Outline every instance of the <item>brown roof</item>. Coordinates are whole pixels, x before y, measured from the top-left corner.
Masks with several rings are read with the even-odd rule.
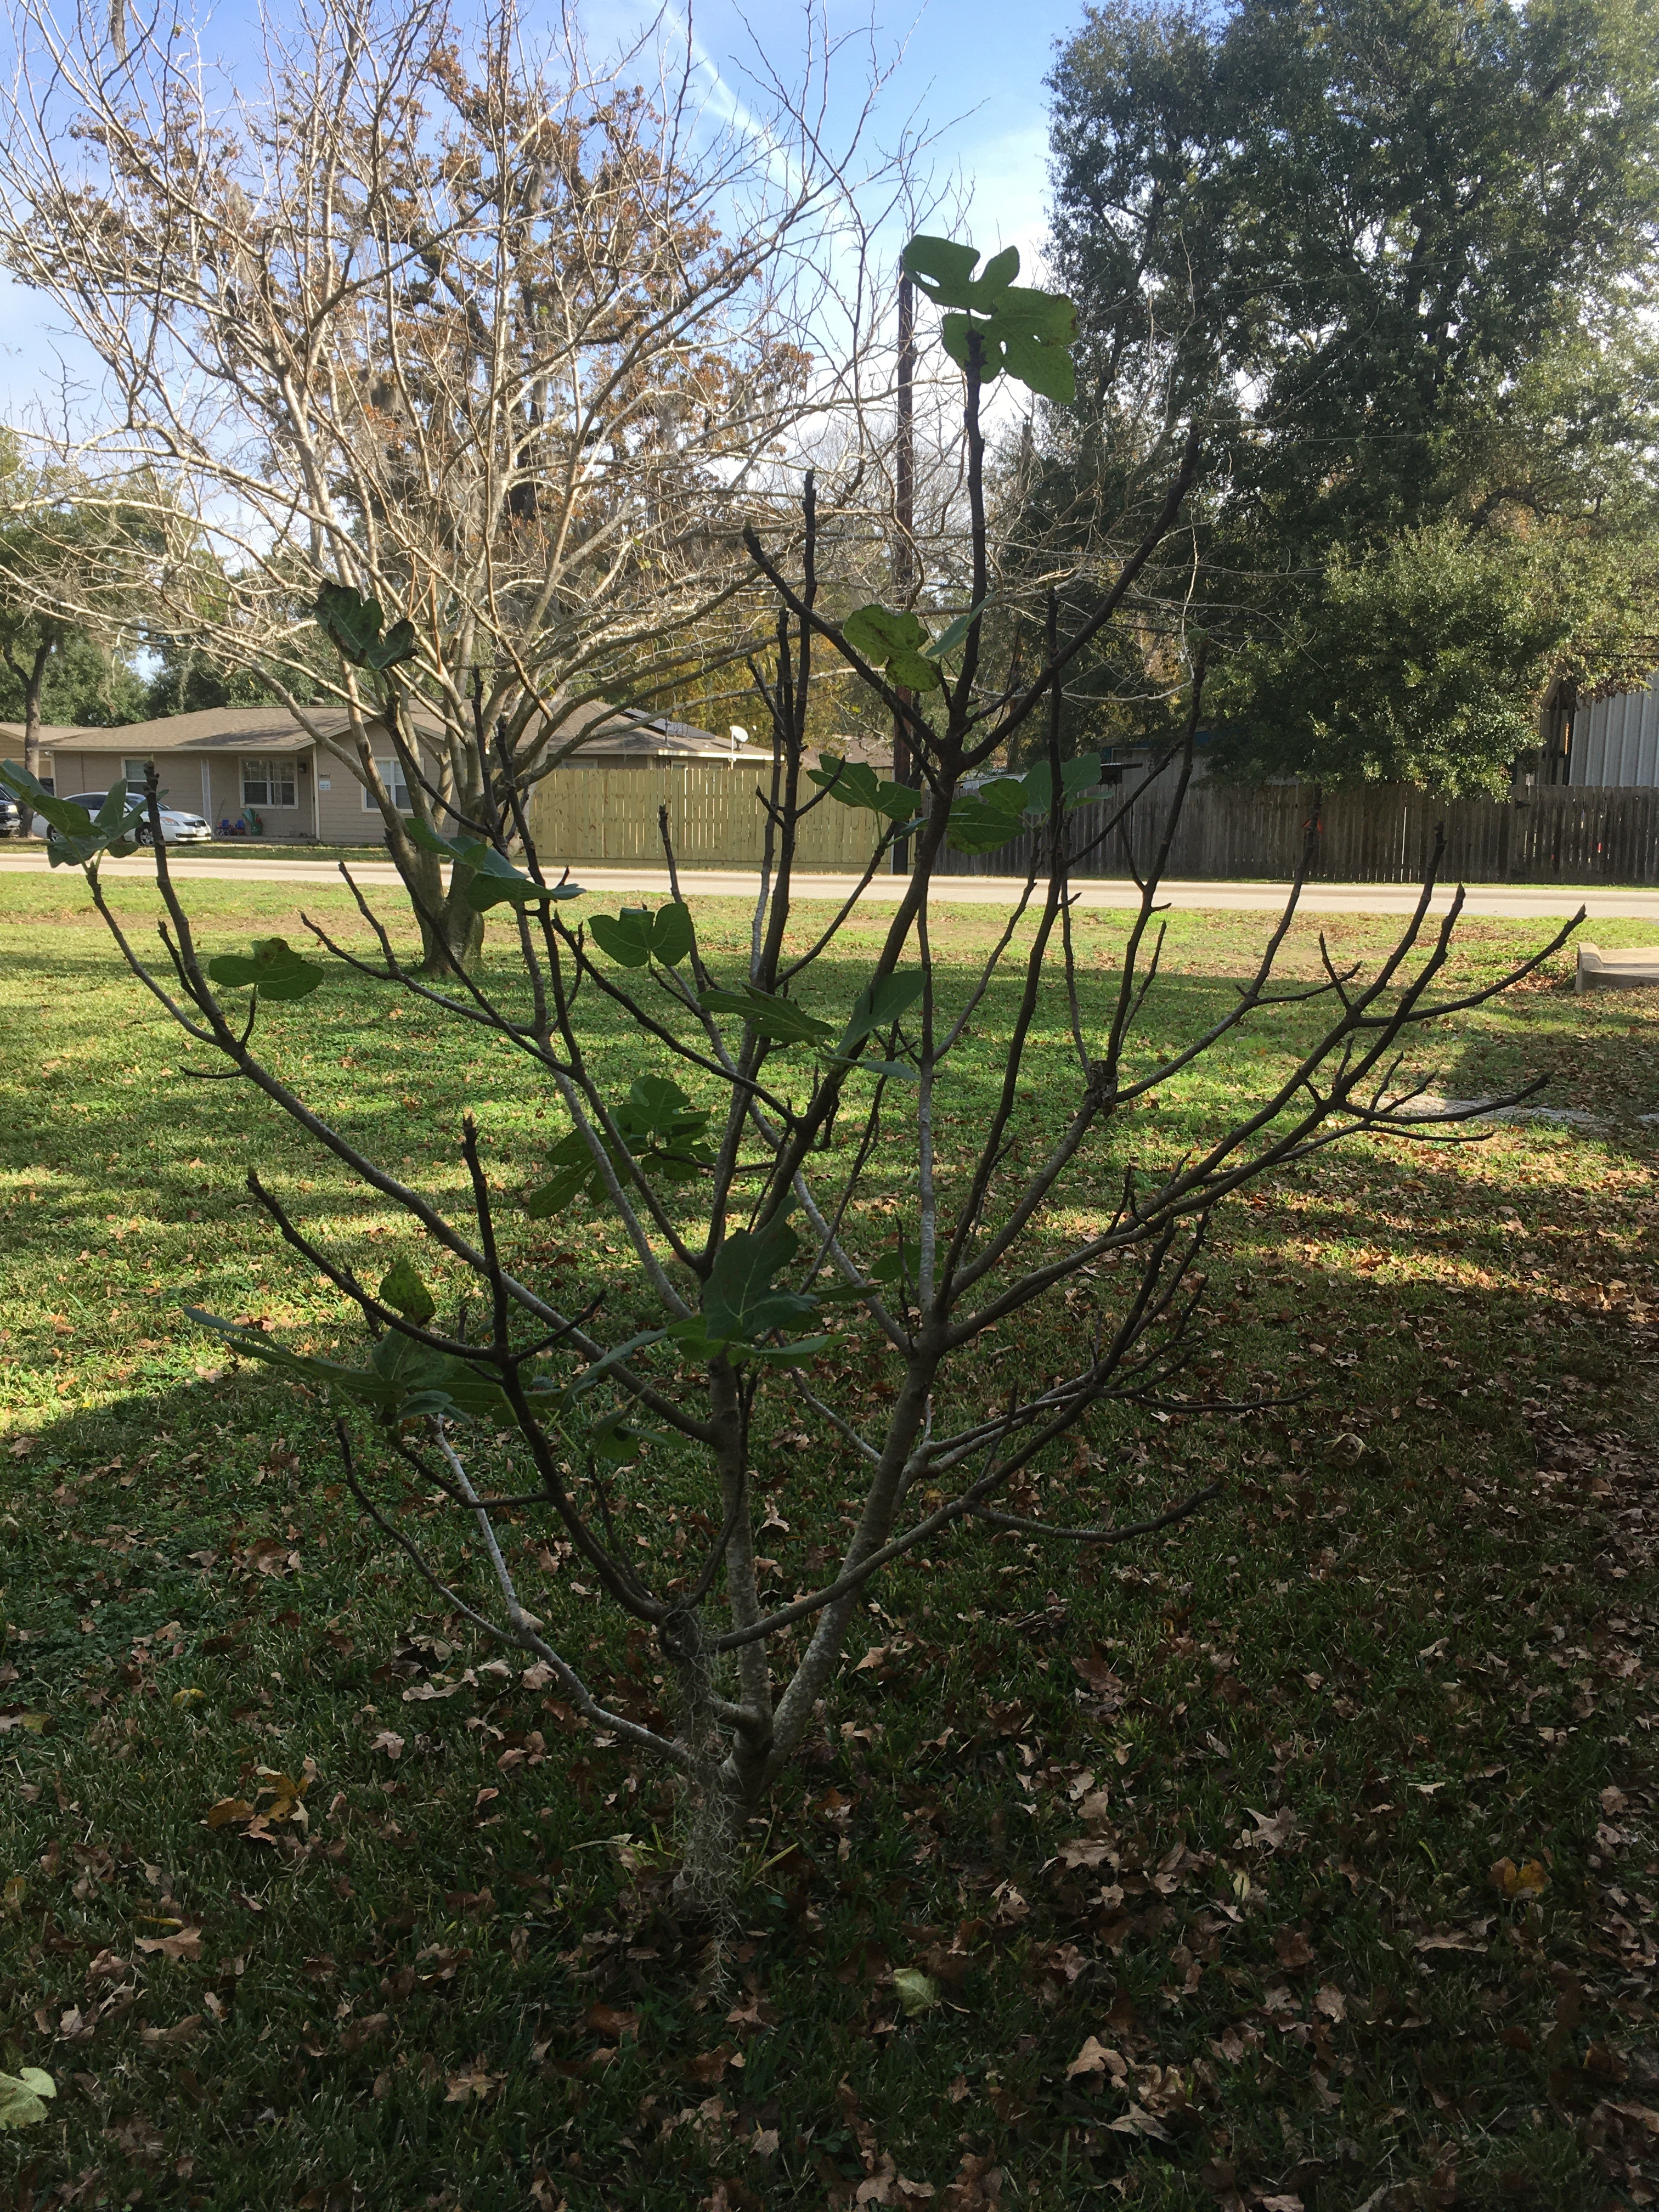
[[[310,732],[281,704],[204,709],[109,727],[44,725],[40,733],[43,748],[52,753],[119,752],[133,756],[240,750],[280,754],[303,751],[313,743]],[[597,702],[574,709],[561,726],[562,736],[598,727],[572,763],[699,758],[763,763],[770,756],[757,747],[743,747],[690,724]],[[337,738],[347,729],[349,719],[345,708],[324,705],[305,709],[306,720],[325,737]],[[415,721],[424,735],[437,736],[443,727],[429,709],[416,708]],[[0,743],[24,741],[21,724],[0,722]]]
[[[42,746],[52,752],[108,751],[137,756],[256,749],[264,754],[297,752],[310,747],[313,738],[285,707],[276,705],[204,709],[104,728],[87,726],[43,726],[40,733]],[[326,736],[337,737],[349,726],[345,708],[324,706],[305,710],[308,720]],[[0,738],[21,741],[25,732],[19,723],[0,723]],[[441,727],[429,714],[416,712],[416,726],[429,733]]]

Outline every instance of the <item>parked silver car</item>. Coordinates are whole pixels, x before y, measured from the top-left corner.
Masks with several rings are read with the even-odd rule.
[[[162,805],[159,811],[164,843],[211,842],[213,836],[211,825],[198,815]],[[106,792],[65,793],[68,802],[81,805],[95,819],[107,796]],[[133,833],[139,845],[149,845],[152,841],[149,823],[142,823]],[[129,797],[136,805],[143,794],[129,790]]]

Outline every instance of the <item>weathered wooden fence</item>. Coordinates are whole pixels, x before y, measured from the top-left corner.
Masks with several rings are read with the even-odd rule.
[[[1449,799],[1408,787],[1380,787],[1320,794],[1311,788],[1285,786],[1251,790],[1200,782],[1188,793],[1164,871],[1172,879],[1285,879],[1294,875],[1310,822],[1316,829],[1312,876],[1337,882],[1396,883],[1420,880],[1443,827],[1446,839],[1442,878],[1470,882],[1659,883],[1659,791],[1543,788],[1510,799]],[[1138,801],[1115,829],[1119,801],[1096,801],[1073,816],[1078,874],[1121,879],[1145,867],[1157,851],[1167,817],[1169,799],[1156,790]],[[951,858],[952,870],[973,873],[1023,873],[1030,862],[1033,841],[1028,836],[987,856]]]
[[[1448,839],[1442,875],[1470,882],[1659,883],[1659,790],[1545,788],[1510,799],[1446,799],[1406,787],[1379,787],[1317,795],[1311,788],[1284,786],[1250,789],[1200,782],[1188,793],[1165,870],[1175,879],[1286,879],[1295,873],[1310,820],[1317,823],[1312,874],[1330,881],[1391,883],[1419,879],[1442,825]],[[540,852],[561,862],[662,864],[657,809],[666,803],[678,862],[689,868],[750,867],[760,859],[765,823],[751,772],[713,764],[653,769],[593,768],[559,770],[537,787],[532,825]],[[1119,801],[1097,800],[1073,816],[1078,875],[1123,880],[1148,863],[1162,836],[1169,797],[1155,790],[1136,802],[1121,824],[1111,828]],[[871,818],[830,801],[815,809],[802,826],[799,866],[813,872],[856,872],[866,864],[872,840]],[[987,855],[946,854],[949,872],[973,875],[1024,874],[1032,854],[1029,836]]]
[[[677,864],[689,868],[750,867],[759,863],[766,826],[755,769],[713,763],[661,768],[575,768],[556,770],[535,788],[531,826],[539,852],[562,863],[664,865],[658,813],[665,803]],[[830,801],[814,809],[800,827],[799,865],[808,870],[857,873],[866,866],[873,842],[871,817]]]

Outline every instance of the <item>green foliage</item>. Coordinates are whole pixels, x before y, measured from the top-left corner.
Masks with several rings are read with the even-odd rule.
[[[863,606],[847,617],[842,627],[846,643],[885,672],[891,683],[923,693],[942,687],[943,677],[935,659],[927,653],[929,639],[918,617],[910,611],[891,612],[874,604]]]
[[[906,1304],[915,1303],[920,1280],[921,1251],[920,1243],[900,1233],[891,1249],[880,1252],[870,1264],[869,1273],[872,1280],[896,1292]]]
[[[700,1002],[706,1011],[738,1015],[761,1036],[783,1049],[796,1044],[812,1044],[830,1060],[854,1066],[858,1072],[915,1080],[915,1071],[898,1062],[853,1059],[858,1047],[879,1030],[890,1027],[921,996],[925,980],[919,972],[897,973],[863,987],[839,1038],[833,1024],[810,1013],[787,998],[744,984],[735,989],[707,988],[700,994]]]
[[[253,671],[227,667],[198,647],[164,638],[149,644],[157,665],[143,690],[143,715],[157,718],[211,709],[280,704],[281,696],[272,684]],[[283,689],[302,704],[313,703],[320,695],[318,680],[302,669],[287,665],[283,672]]]
[[[0,720],[22,722],[27,709],[25,679],[40,642],[49,647],[40,688],[40,716],[44,726],[114,728],[144,719],[149,712],[147,687],[125,649],[97,638],[88,630],[65,625],[42,626],[34,617],[8,613],[0,603]]]
[[[580,885],[567,884],[539,884],[514,867],[501,853],[484,841],[462,834],[447,839],[416,816],[405,823],[411,843],[472,872],[465,894],[471,910],[481,915],[499,903],[508,903],[521,907],[568,900],[585,895]]]
[[[636,1078],[615,1118],[623,1145],[601,1140],[616,1171],[623,1172],[624,1151],[668,1183],[692,1182],[711,1165],[714,1156],[706,1139],[710,1115],[696,1107],[673,1081],[654,1074]],[[579,1194],[597,1200],[605,1196],[605,1177],[588,1141],[580,1130],[573,1130],[550,1150],[549,1159],[556,1172],[550,1181],[527,1195],[523,1208],[532,1218],[547,1218],[564,1212]]]
[[[315,610],[318,621],[344,659],[355,665],[380,674],[415,657],[419,645],[414,626],[406,617],[399,620],[382,636],[383,611],[378,599],[365,598],[349,586],[326,580],[319,587]]]
[[[295,951],[282,937],[255,940],[250,956],[228,954],[217,956],[208,962],[208,974],[213,981],[230,988],[252,987],[270,1001],[291,1001],[306,997],[325,980],[324,969]]]
[[[632,969],[646,968],[654,960],[672,969],[687,959],[694,946],[694,933],[689,908],[683,902],[672,902],[657,909],[624,908],[616,917],[600,915],[589,917],[586,927],[602,950],[617,964]]]
[[[1659,626],[1659,397],[1651,339],[1631,305],[1651,283],[1659,217],[1659,87],[1650,0],[1527,7],[1462,0],[1343,0],[1316,12],[1241,0],[1222,10],[1113,4],[1091,11],[1054,72],[1055,261],[1079,306],[1083,401],[1076,420],[1042,419],[1043,447],[1022,484],[1020,533],[1040,574],[1134,527],[1166,487],[1186,423],[1205,424],[1204,465],[1189,507],[1196,570],[1145,576],[1146,599],[1168,614],[1124,619],[1078,672],[1073,693],[1154,731],[1173,676],[1166,633],[1191,613],[1209,632],[1231,760],[1241,771],[1380,775],[1482,786],[1532,739],[1534,709],[1555,674],[1626,678]],[[1571,625],[1540,619],[1531,538],[1565,534],[1607,591],[1570,591]],[[1344,645],[1361,574],[1360,654],[1411,631],[1392,676],[1379,658],[1359,677]],[[1425,587],[1410,533],[1435,530],[1456,573],[1443,592]],[[1500,603],[1480,617],[1458,580],[1475,567]],[[1435,737],[1429,704],[1441,682],[1449,720]]]
[[[817,1316],[817,1302],[811,1297],[776,1287],[775,1278],[788,1267],[799,1249],[799,1238],[785,1220],[776,1219],[762,1231],[735,1231],[722,1244],[705,1287],[702,1316],[707,1337],[713,1341],[752,1343],[765,1334],[804,1324]]]
[[[939,331],[946,352],[964,371],[975,365],[981,381],[988,383],[1005,371],[1049,401],[1069,404],[1075,398],[1075,378],[1070,348],[1077,335],[1077,316],[1071,299],[1013,284],[1021,265],[1018,249],[1009,247],[987,261],[977,279],[971,274],[981,257],[971,246],[923,234],[911,239],[902,257],[904,269],[934,304],[956,311],[943,316]]]
[[[912,825],[915,819],[919,794],[908,786],[879,779],[867,763],[850,762],[828,752],[820,755],[820,767],[806,770],[809,780],[826,791],[838,803],[851,808],[879,813],[897,824]]]
[[[0,428],[0,718],[26,720],[32,708],[40,723],[111,726],[134,720],[143,714],[143,686],[131,664],[132,622],[121,617],[137,611],[134,588],[143,575],[145,532],[126,514],[108,512],[97,495],[102,489],[64,469],[32,469],[23,465],[15,436]],[[112,600],[112,621],[94,627],[76,614],[94,591]]]
[[[109,790],[95,818],[80,804],[54,796],[40,781],[15,763],[0,763],[0,787],[28,805],[48,823],[47,851],[50,866],[85,866],[106,851],[117,858],[128,856],[134,848],[130,834],[143,823],[146,810],[143,801],[130,807],[125,786]]]
[[[758,1035],[783,1047],[797,1043],[830,1044],[836,1036],[833,1025],[811,1015],[787,999],[744,982],[735,989],[706,988],[699,994],[700,1003],[708,1012],[740,1016]]]
[[[219,1336],[238,1353],[317,1387],[337,1403],[364,1407],[391,1425],[434,1417],[510,1426],[517,1419],[501,1387],[489,1373],[392,1330],[380,1336],[370,1348],[368,1367],[358,1367],[301,1352],[190,1304],[182,1309],[191,1322]],[[578,1419],[578,1403],[630,1355],[661,1340],[661,1330],[641,1332],[590,1364],[568,1382],[544,1370],[522,1372],[524,1391],[538,1418],[573,1439],[585,1438],[591,1425]]]
[[[837,1060],[848,1060],[858,1047],[871,1036],[891,1028],[922,996],[927,982],[921,971],[899,971],[866,986],[856,998],[846,1028],[835,1050]],[[862,1072],[880,1073],[915,1081],[915,1071],[899,1062],[860,1060],[854,1063]]]
[[[1051,773],[1047,759],[1037,762],[1023,777],[998,777],[957,796],[949,814],[949,837],[957,850],[975,854],[996,849],[1050,812]],[[847,762],[828,753],[820,756],[820,767],[807,771],[810,779],[842,804],[884,816],[908,829],[916,826],[919,794],[904,785],[878,780],[868,763]],[[1098,792],[1102,767],[1097,754],[1089,753],[1062,762],[1063,803],[1068,811]]]
[[[1322,591],[1290,635],[1251,654],[1234,677],[1234,687],[1247,684],[1264,726],[1261,735],[1224,738],[1216,749],[1223,766],[1239,760],[1282,774],[1405,781],[1460,794],[1507,787],[1510,763],[1536,742],[1536,672],[1552,666],[1596,623],[1598,591],[1616,595],[1622,580],[1610,578],[1562,532],[1473,534],[1454,520],[1409,530],[1357,559],[1340,552],[1331,562]]]
[[[393,1308],[419,1327],[431,1321],[437,1312],[436,1304],[416,1269],[406,1257],[400,1257],[385,1274],[378,1293],[381,1303]]]
[[[952,842],[960,850],[973,854],[994,851],[1034,823],[1046,818],[1051,810],[1052,775],[1048,761],[1039,761],[1021,778],[999,778],[958,799],[952,805],[948,830]],[[1100,763],[1097,755],[1087,754],[1061,763],[1062,805],[1068,811],[1094,794],[1100,787]]]

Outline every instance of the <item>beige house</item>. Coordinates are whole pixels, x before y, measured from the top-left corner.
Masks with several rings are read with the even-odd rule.
[[[142,786],[149,761],[156,763],[162,799],[179,809],[202,815],[216,830],[257,817],[267,840],[342,845],[380,844],[383,834],[377,807],[356,777],[280,706],[201,710],[112,728],[43,727],[41,779],[62,797],[106,791],[118,781]],[[650,768],[680,763],[763,764],[770,757],[740,742],[737,732],[723,740],[691,726],[600,705],[581,708],[570,720],[572,732],[604,720],[609,725],[586,744],[570,765]],[[408,804],[404,775],[383,725],[369,726],[380,776],[402,805]],[[313,725],[330,738],[343,735],[348,725],[344,709],[308,708]],[[0,756],[21,761],[24,732],[18,723],[0,723]],[[424,738],[439,734],[436,721],[417,712],[416,727]]]

